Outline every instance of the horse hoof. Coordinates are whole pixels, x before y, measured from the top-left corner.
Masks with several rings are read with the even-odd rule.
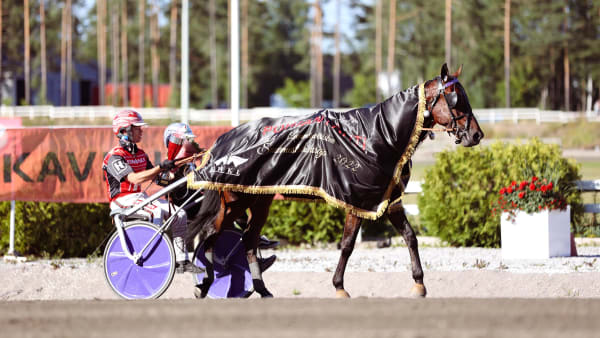
[[[336,298],[351,298],[349,294],[343,289],[338,289],[340,290],[336,290]]]
[[[274,298],[273,294],[268,291],[267,289],[262,289],[264,290],[258,290],[256,291],[260,294],[261,298]]]
[[[205,295],[202,290],[200,285],[194,287],[194,295],[196,299],[202,299],[206,297],[206,293]]]
[[[424,285],[424,284],[415,283],[411,290],[411,296],[415,298],[425,298],[427,293],[426,289]]]

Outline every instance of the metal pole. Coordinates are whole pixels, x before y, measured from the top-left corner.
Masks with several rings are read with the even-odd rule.
[[[183,123],[188,123],[189,119],[189,45],[189,25],[188,27],[189,19],[189,4],[188,0],[182,0],[182,14],[181,47],[182,58],[181,67],[181,119]]]
[[[10,230],[9,249],[7,255],[12,256],[16,255],[15,254],[14,246],[15,230],[15,201],[11,200],[10,221]]]
[[[240,121],[239,116],[239,4],[238,0],[231,0],[231,31],[230,48],[231,54],[230,75],[231,87],[230,85],[231,101],[231,123],[233,127],[238,126]]]

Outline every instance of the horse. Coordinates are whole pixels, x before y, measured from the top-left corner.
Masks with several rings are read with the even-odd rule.
[[[455,137],[455,143],[467,147],[478,145],[484,135],[472,111],[466,92],[458,80],[462,70],[462,65],[454,74],[449,74],[448,67],[444,63],[440,76],[421,84],[422,96],[419,106],[405,108],[401,111],[388,111],[398,107],[398,102],[393,102],[392,97],[374,107],[391,116],[395,114],[405,114],[414,119],[413,125],[403,127],[417,133],[415,147],[423,142],[432,131],[436,124],[445,127],[441,130]],[[228,189],[229,185],[210,186],[205,192],[205,198],[196,218],[190,226],[190,234],[200,234],[201,239],[206,241],[207,258],[210,262],[210,248],[221,230],[231,225],[234,220],[248,210],[250,215],[249,226],[242,238],[251,272],[255,291],[262,297],[273,297],[262,279],[262,273],[257,263],[256,250],[260,233],[267,218],[274,195],[262,191],[254,194],[253,187],[243,190]],[[410,149],[402,156],[395,173],[388,174],[399,178],[392,189],[390,201],[395,201],[379,209],[376,215],[385,214],[393,226],[403,237],[407,245],[410,255],[414,284],[409,294],[414,297],[426,297],[427,290],[424,284],[424,276],[419,255],[416,235],[405,214],[401,201],[402,192],[410,177],[411,162],[409,157],[414,149]],[[353,250],[362,219],[375,214],[362,213],[357,209],[350,206],[346,214],[341,243],[341,253],[332,281],[337,298],[349,298],[350,294],[344,289],[344,274],[348,260]],[[207,272],[201,284],[197,285],[201,297],[205,297],[214,278],[211,268],[207,266]],[[313,198],[323,198],[327,202],[336,201],[330,196],[314,189],[305,191],[315,191]],[[414,90],[402,92],[395,96],[417,95],[416,85]],[[248,140],[230,139],[227,141],[244,143]],[[350,168],[347,164],[352,162],[335,162]],[[402,130],[391,130],[391,133],[402,133]],[[361,196],[350,196],[350,198],[361,199]],[[270,129],[263,127],[263,134]],[[417,129],[415,123],[423,123]],[[272,170],[277,171],[276,163]],[[309,171],[317,169],[303,168]],[[236,161],[243,162],[238,157]],[[292,196],[295,191],[291,190]],[[341,184],[345,182],[334,182]]]

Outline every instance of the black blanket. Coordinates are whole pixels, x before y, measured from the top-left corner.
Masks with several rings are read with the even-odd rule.
[[[424,85],[422,84],[400,92],[371,108],[363,108],[342,112],[322,110],[310,116],[297,117],[265,118],[243,124],[220,136],[204,157],[198,170],[188,176],[188,186],[197,189],[202,188],[260,194],[307,195],[319,197],[362,218],[375,219],[382,215],[390,204],[395,203],[404,189],[401,179],[401,171],[412,155],[418,142],[423,124],[425,105]]]

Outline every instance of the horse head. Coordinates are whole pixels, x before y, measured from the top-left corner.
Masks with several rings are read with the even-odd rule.
[[[441,68],[441,76],[429,81],[425,84],[426,98],[426,109],[431,113],[425,123],[432,126],[438,124],[446,127],[447,131],[456,137],[455,143],[468,147],[477,145],[484,136],[484,135],[472,111],[466,92],[458,80],[462,70],[462,65],[454,74],[450,75],[446,63]]]

